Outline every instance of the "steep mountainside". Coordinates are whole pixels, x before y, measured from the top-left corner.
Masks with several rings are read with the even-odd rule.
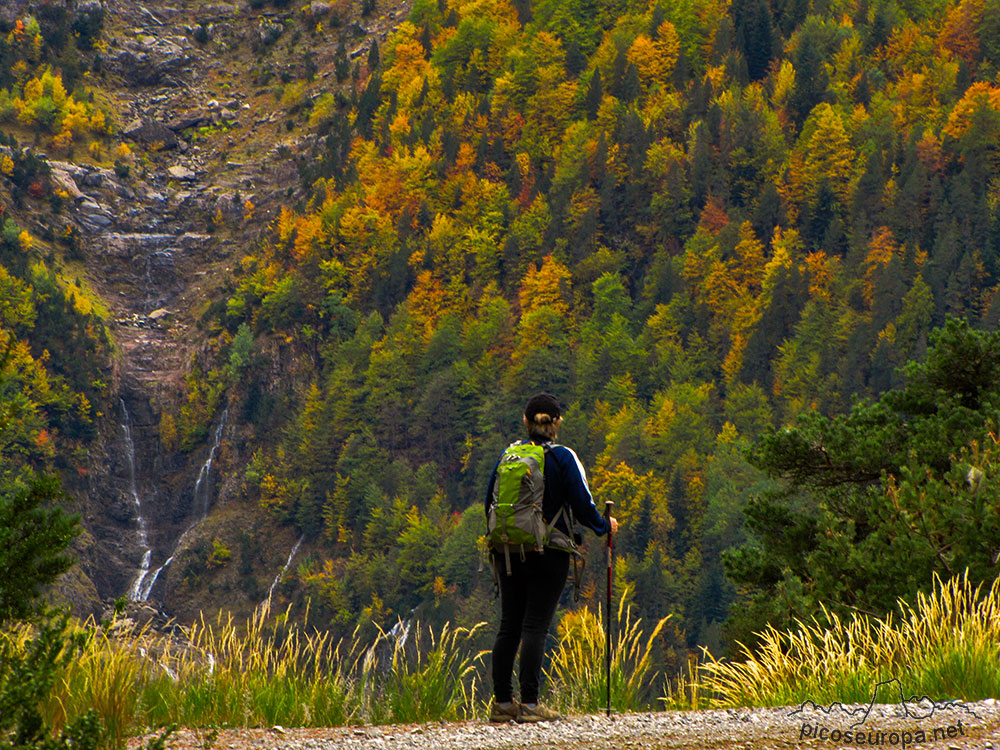
[[[210,511],[225,506],[239,475],[232,470],[248,457],[243,443],[245,427],[219,402],[198,433],[164,444],[162,416],[180,402],[188,381],[211,355],[205,313],[226,287],[241,256],[284,203],[297,201],[303,192],[297,160],[312,147],[307,128],[276,101],[274,81],[304,78],[307,64],[319,87],[330,77],[338,39],[357,57],[376,39],[382,39],[407,6],[391,4],[363,19],[355,8],[337,22],[332,6],[264,8],[257,14],[243,4],[109,1],[104,3],[20,2],[5,5],[0,19],[15,37],[27,19],[41,18],[43,37],[65,13],[67,24],[101,13],[102,27],[93,49],[75,51],[89,70],[82,80],[112,116],[100,149],[59,148],[17,119],[3,129],[49,163],[39,190],[63,198],[56,206],[34,195],[0,196],[10,217],[31,233],[61,277],[72,278],[100,304],[113,348],[96,412],[98,438],[78,454],[66,485],[87,531],[76,546],[81,564],[60,586],[79,613],[99,612],[117,597],[154,601],[170,613],[194,614],[204,601],[185,607],[170,600],[171,560],[179,551],[212,537],[203,528]],[[257,563],[270,583],[295,540],[287,544],[264,541]],[[315,26],[333,21],[331,34],[317,35]],[[45,238],[71,236],[69,248]],[[328,89],[341,89],[334,77]]]
[[[5,6],[0,84],[2,186],[9,191],[0,256],[34,306],[10,314],[33,385],[38,419],[23,430],[32,455],[61,469],[89,528],[72,588],[76,599],[146,598],[183,619],[222,608],[246,614],[268,596],[338,633],[414,617],[467,624],[492,616],[488,576],[477,570],[483,491],[502,445],[520,434],[518,410],[532,391],[551,388],[567,406],[562,438],[579,451],[599,501],[613,499],[622,519],[616,586],[647,620],[673,615],[659,639],[663,667],[674,670],[697,644],[722,647],[722,624],[747,593],[725,577],[724,553],[749,541],[742,516],[750,497],[782,488],[747,462],[744,451],[761,434],[813,413],[831,417],[901,384],[901,364],[926,356],[931,332],[953,316],[986,329],[1000,321],[1000,5],[994,0],[727,1],[441,0],[334,2],[35,2]],[[809,582],[767,564],[742,569],[749,588],[783,584],[770,614],[777,624],[801,614]],[[845,555],[877,538],[884,521],[856,502],[844,530],[828,543]],[[792,494],[804,536],[824,534],[811,498]],[[601,566],[590,564],[582,579],[585,606],[595,606]],[[788,524],[774,512],[778,541]],[[51,370],[62,390],[43,387]]]

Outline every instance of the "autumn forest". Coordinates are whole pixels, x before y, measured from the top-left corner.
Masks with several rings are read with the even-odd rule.
[[[482,499],[498,453],[521,434],[520,414],[527,396],[546,388],[561,397],[567,417],[559,439],[579,452],[598,503],[611,499],[621,520],[615,583],[647,621],[673,614],[662,636],[665,667],[680,667],[688,650],[704,644],[718,654],[762,628],[829,612],[884,614],[943,576],[964,570],[992,581],[988,536],[1000,523],[990,505],[1000,383],[1000,196],[1000,4],[995,0],[689,0],[631,3],[615,0],[415,0],[395,32],[352,62],[333,27],[304,26],[308,44],[337,49],[332,76],[317,79],[306,60],[275,103],[291,126],[318,135],[311,153],[295,157],[298,193],[243,248],[232,275],[202,316],[206,347],[191,363],[182,395],[159,415],[163,450],[185,452],[205,443],[224,408],[253,435],[237,473],[242,503],[305,539],[308,550],[278,589],[283,602],[339,633],[412,616],[467,625],[493,617],[492,582],[481,568]],[[95,435],[93,413],[117,402],[99,373],[112,350],[97,301],[53,272],[14,220],[6,221],[0,245],[0,345],[6,343],[0,449],[14,457],[4,482],[24,487],[26,472],[70,472]],[[115,130],[77,82],[66,84],[65,51],[19,45],[24,28],[5,31],[0,59],[25,63],[0,81],[0,124],[42,118],[53,151]],[[42,190],[30,152],[13,146],[0,159],[5,191]],[[185,585],[202,592],[225,560],[218,547],[187,563]],[[591,539],[581,606],[596,607],[602,574],[600,545]],[[269,582],[247,567],[247,584],[259,598]],[[56,237],[60,255],[78,253],[76,237]],[[109,147],[99,157],[127,164],[129,155]]]

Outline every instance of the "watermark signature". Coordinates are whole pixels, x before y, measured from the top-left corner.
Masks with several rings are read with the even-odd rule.
[[[798,740],[815,739],[860,746],[882,746],[906,748],[926,742],[965,737],[971,720],[980,718],[969,705],[959,700],[937,701],[925,696],[904,697],[902,683],[894,678],[877,683],[868,704],[848,706],[838,702],[823,706],[807,700],[787,715],[803,718]],[[887,730],[877,728],[869,724],[873,708],[878,701],[880,692],[892,690],[898,706],[896,717],[912,720],[914,724],[908,728]],[[831,726],[844,720],[849,718],[851,722],[846,729]]]

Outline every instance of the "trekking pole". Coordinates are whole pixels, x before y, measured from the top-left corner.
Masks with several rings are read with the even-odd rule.
[[[606,684],[606,714],[610,719],[611,713],[611,673],[612,625],[611,618],[613,575],[613,536],[610,525],[612,501],[605,500],[605,518],[609,526],[607,544],[607,581],[606,592],[607,596],[606,607],[606,638],[605,649],[606,655],[605,662]]]

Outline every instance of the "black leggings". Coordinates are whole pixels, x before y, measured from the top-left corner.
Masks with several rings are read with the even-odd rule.
[[[513,700],[512,676],[515,657],[520,644],[519,682],[521,703],[537,703],[546,637],[568,575],[570,560],[569,553],[550,549],[543,553],[527,551],[523,562],[519,552],[510,554],[512,574],[508,577],[504,555],[497,555],[496,563],[500,581],[501,603],[501,622],[492,653],[492,669],[495,701],[506,702]]]

